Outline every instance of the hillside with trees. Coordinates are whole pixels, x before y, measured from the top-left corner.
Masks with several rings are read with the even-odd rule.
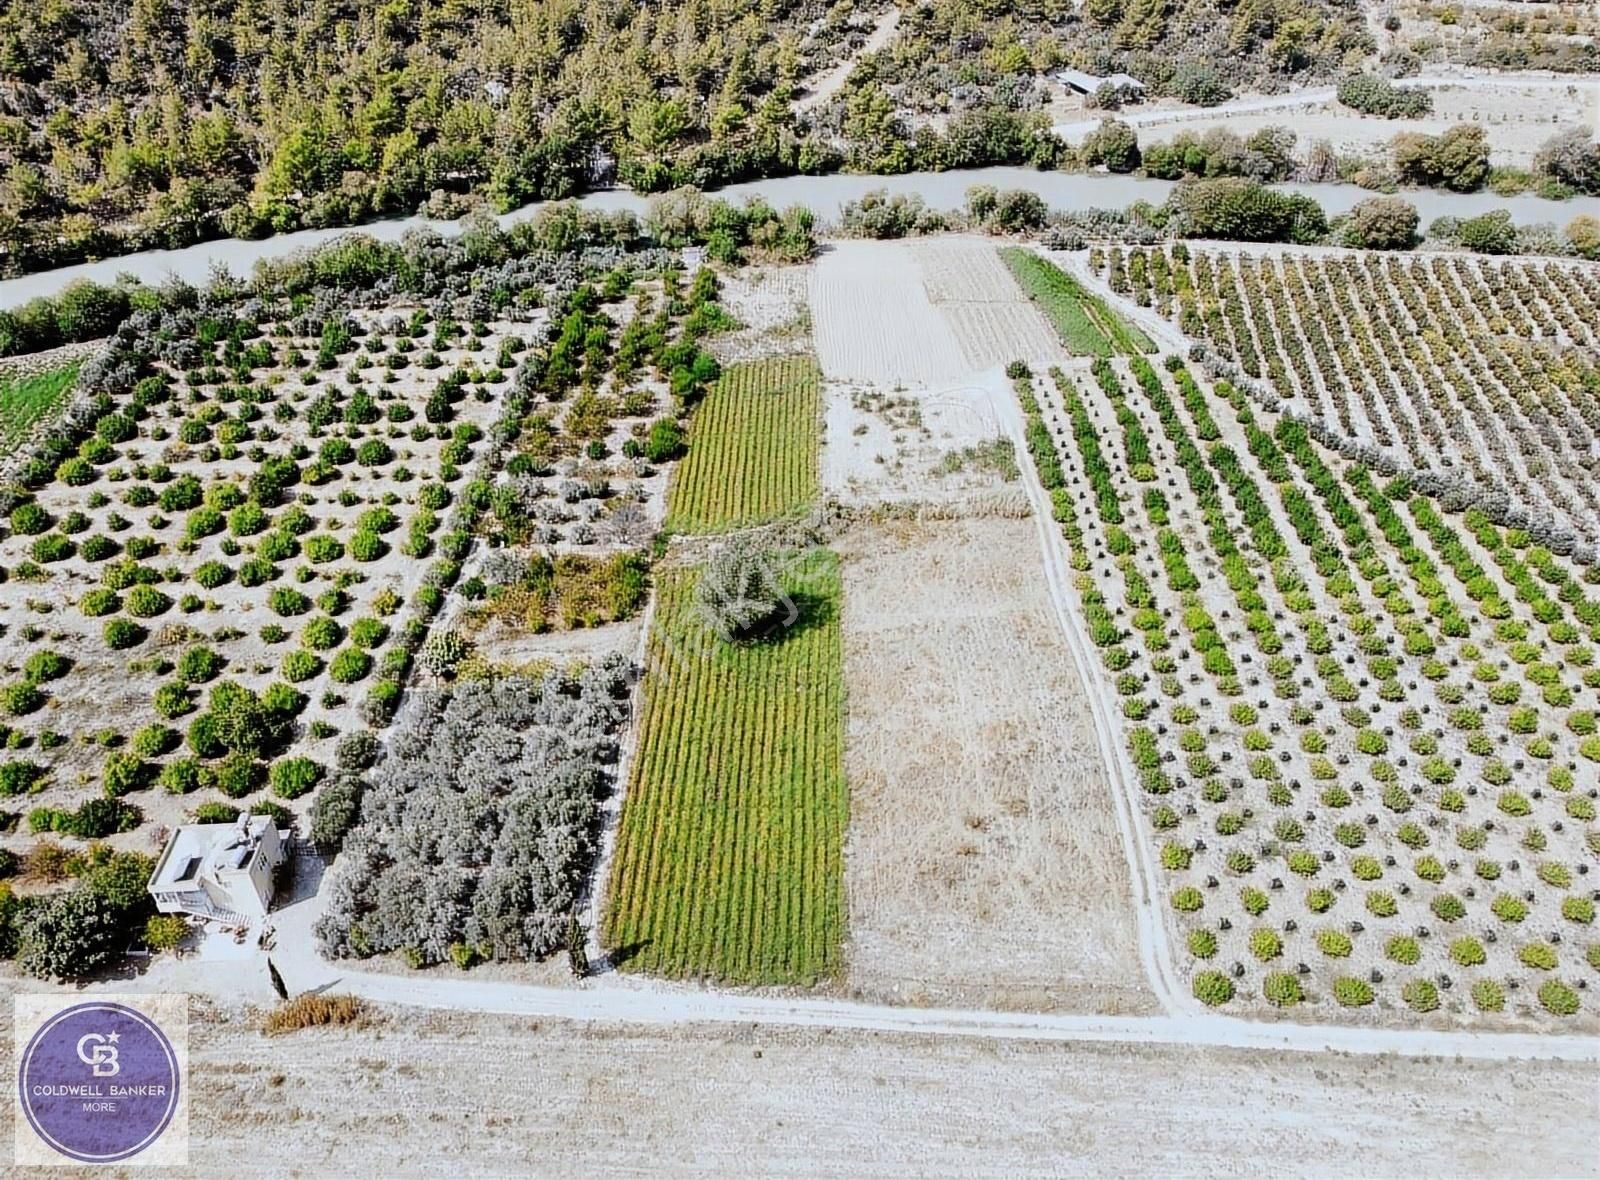
[[[860,56],[843,90],[801,115],[793,106],[806,78],[851,56],[882,3],[700,0],[659,7],[622,0],[322,0],[291,7],[246,0],[101,0],[84,4],[10,5],[0,20],[0,272],[16,273],[140,249],[181,246],[220,235],[253,236],[425,211],[454,217],[476,202],[506,209],[615,182],[648,191],[842,167],[881,172],[1000,163],[1055,164],[1057,144],[1044,130],[1042,71],[1059,64],[1139,73],[1156,93],[1225,93],[1229,86],[1279,87],[1290,80],[1332,76],[1371,50],[1354,6],[1334,0],[1091,0],[1081,8],[1060,0],[1001,6],[976,0],[936,0],[904,11],[899,34],[882,53]]]

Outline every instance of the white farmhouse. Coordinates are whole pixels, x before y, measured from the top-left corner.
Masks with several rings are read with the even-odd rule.
[[[147,886],[160,912],[188,915],[232,925],[244,925],[264,918],[274,893],[274,871],[288,852],[272,817],[241,815],[236,822],[183,825],[172,834]]]

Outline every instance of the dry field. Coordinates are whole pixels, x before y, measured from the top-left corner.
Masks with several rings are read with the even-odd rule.
[[[870,382],[886,388],[917,387],[937,390],[961,384],[972,374],[1018,358],[1043,360],[1055,354],[1056,340],[1048,325],[1017,288],[997,256],[994,241],[978,238],[945,237],[921,242],[837,241],[815,263],[810,292],[817,351],[825,376],[830,380]]]
[[[993,240],[970,237],[944,237],[911,242],[837,241],[815,266],[810,291],[817,352],[825,378],[825,441],[822,459],[824,491],[847,503],[861,505],[892,501],[948,502],[987,492],[1015,500],[1014,485],[987,462],[972,460],[972,452],[1009,433],[1018,410],[1000,369],[1018,356],[1045,362],[1059,354],[1055,334],[1038,310],[1028,302],[1001,261]]]
[[[900,1002],[1112,1012],[1149,1011],[1151,1004],[1138,957],[1127,871],[1081,685],[1047,599],[1034,521],[994,518],[860,526],[843,541],[848,718],[846,749],[852,816],[846,863],[849,924],[848,984],[872,998]]]
[[[749,266],[723,275],[720,300],[740,326],[711,340],[711,348],[724,364],[792,354],[809,346],[811,314],[807,299],[812,269],[807,265]]]
[[[592,1174],[605,1176],[760,1175],[807,1177],[1009,1177],[1017,1175],[1268,1175],[1401,1174],[1590,1176],[1600,1173],[1582,1103],[1597,1085],[1593,1066],[1482,1064],[1126,1046],[1035,1045],[905,1036],[691,1027],[665,1030],[398,1011],[369,1027],[264,1037],[236,1015],[202,1012],[197,1004],[190,1031],[192,1152],[186,1176],[275,1177],[287,1174],[380,1177]]]

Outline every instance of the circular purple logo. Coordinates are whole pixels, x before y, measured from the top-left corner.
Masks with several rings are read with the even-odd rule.
[[[179,1064],[171,1044],[151,1019],[130,1007],[108,1002],[87,1002],[70,1007],[52,1016],[30,1039],[19,1063],[19,1097],[24,1114],[37,1134],[57,1151],[82,1162],[105,1163],[129,1159],[154,1143],[172,1120],[179,1096]]]

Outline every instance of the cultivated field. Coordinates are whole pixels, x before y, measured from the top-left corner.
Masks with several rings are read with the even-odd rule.
[[[696,411],[690,434],[690,448],[669,491],[666,526],[674,532],[700,534],[740,529],[803,510],[814,503],[817,494],[820,385],[816,364],[810,357],[796,356],[733,365],[723,373]]]
[[[7,374],[0,370],[0,450],[8,450],[24,437],[41,418],[54,411],[76,380],[79,366],[74,363],[42,372],[27,374]]]
[[[416,642],[399,610],[418,592],[426,558],[438,545],[462,545],[440,527],[482,451],[482,437],[525,344],[521,325],[497,324],[475,334],[425,315],[380,321],[334,320],[308,328],[287,317],[254,323],[226,315],[195,325],[195,340],[169,342],[168,355],[128,398],[102,404],[92,435],[55,465],[30,469],[39,489],[14,508],[0,558],[11,574],[0,600],[7,622],[0,657],[13,678],[5,690],[9,757],[1,790],[29,806],[25,830],[84,838],[115,835],[144,847],[149,833],[206,807],[212,813],[273,799],[294,808],[328,770],[336,737],[367,725],[364,699],[392,700]]]
[[[782,580],[798,612],[792,623],[767,641],[728,644],[700,618],[694,603],[694,570],[662,570],[657,579],[658,602],[648,651],[641,724],[608,891],[604,939],[619,967],[745,983],[811,983],[838,974],[844,914],[840,849],[848,807],[841,752],[843,715],[837,560],[818,550],[787,565]]]
[[[1025,515],[857,526],[842,539],[845,673],[849,710],[844,760],[851,785],[851,824],[845,859],[850,934],[846,982],[872,999],[923,1004],[1115,1012],[1148,1010],[1151,1003],[1138,956],[1126,865],[1083,692],[1040,575],[1037,524]]]
[[[1600,269],[1562,262],[1492,261],[1468,257],[1406,258],[1373,254],[1250,253],[1176,248],[1170,253],[1108,251],[1103,262],[1113,288],[1176,318],[1186,332],[1202,337],[1250,377],[1265,380],[1293,413],[1320,425],[1332,440],[1347,440],[1365,460],[1395,470],[1415,469],[1456,485],[1451,500],[1478,504],[1500,521],[1536,528],[1551,544],[1593,555],[1600,540],[1600,484],[1592,470],[1600,455]]]
[[[1585,573],[1479,516],[1452,525],[1429,500],[1321,450],[1295,422],[1258,415],[1232,387],[1196,379],[1174,358],[1159,366],[1139,358],[1053,373],[1036,387],[1043,409],[1029,433],[1073,555],[1089,633],[1123,702],[1128,745],[1195,992],[1206,1003],[1266,1009],[1309,1005],[1409,1019],[1436,1012],[1461,1021],[1593,1022],[1594,1010],[1582,995],[1600,968],[1590,869],[1600,851],[1595,819],[1600,743],[1593,738],[1600,618]]]

